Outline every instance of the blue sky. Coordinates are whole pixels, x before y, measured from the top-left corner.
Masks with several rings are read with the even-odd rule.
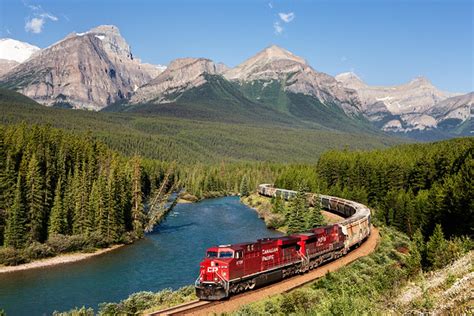
[[[31,43],[43,48],[73,32],[82,32],[101,24],[116,24],[132,48],[133,53],[144,61],[163,65],[178,57],[205,57],[234,66],[271,44],[277,44],[306,59],[315,69],[333,75],[352,70],[368,83],[375,85],[388,85],[406,82],[419,75],[425,76],[443,90],[465,92],[474,90],[473,41],[474,26],[473,1],[449,0],[443,1],[413,0],[394,1],[374,0],[369,1],[333,0],[315,1],[303,0],[183,1],[67,0],[38,1],[30,0],[0,0],[0,37],[8,37]]]

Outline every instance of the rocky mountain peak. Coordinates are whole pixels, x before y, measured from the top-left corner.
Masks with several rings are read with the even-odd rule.
[[[420,87],[421,86],[423,86],[435,88],[431,81],[427,79],[428,78],[421,76],[417,76],[419,77],[416,77],[409,82],[408,85]]]
[[[306,61],[302,58],[298,56],[295,55],[289,51],[276,45],[272,45],[266,48],[255,56],[256,59],[263,59],[267,62],[272,62],[278,60],[289,60],[303,64],[306,64]]]
[[[219,74],[218,68],[214,62],[205,58],[179,58],[171,62],[164,72],[136,91],[131,100],[132,103],[141,103],[145,102],[164,103],[172,101],[182,93],[192,88],[199,87],[207,82],[206,75],[215,75]]]
[[[110,54],[114,54],[122,58],[126,58],[133,59],[133,56],[130,47],[126,41],[121,35],[119,30],[117,26],[111,25],[102,25],[89,30],[86,34],[92,35],[97,38],[103,42],[104,49]]]
[[[229,70],[225,73],[225,77],[232,80],[261,80],[281,79],[281,76],[293,72],[301,71],[307,65],[304,59],[293,54],[287,50],[275,45],[273,45],[266,48],[236,67]]]
[[[353,72],[346,72],[338,75],[334,78],[339,82],[340,82],[346,87],[352,89],[357,89],[366,86],[366,85],[358,75]]]
[[[118,27],[114,25],[100,25],[98,26],[93,28],[88,31],[90,33],[98,33],[119,35],[120,37],[120,32]]]
[[[436,87],[425,77],[421,76],[417,77],[406,83],[393,86],[369,86],[362,81],[356,75],[348,73],[342,73],[335,78],[346,87],[357,91],[358,95],[362,102],[362,110],[369,119],[376,122],[388,117],[398,117],[391,120],[381,128],[387,131],[406,132],[417,130],[425,130],[437,128],[438,124],[448,119],[453,119],[461,121],[465,121],[469,115],[468,105],[470,100],[468,95],[464,96],[459,96],[458,94],[441,91]]]
[[[203,58],[179,58],[172,61],[169,65],[167,69],[170,72],[175,72],[181,69],[186,68],[192,68],[196,72],[203,72],[210,73],[214,74],[216,71],[214,62],[209,59]]]
[[[5,86],[16,90],[46,105],[66,104],[76,108],[99,110],[114,102],[129,97],[134,90],[148,82],[161,71],[154,66],[145,64],[134,59],[129,46],[116,26],[105,25],[97,27],[83,33],[72,33],[62,40],[42,50],[23,63],[19,65],[3,76],[2,80]]]

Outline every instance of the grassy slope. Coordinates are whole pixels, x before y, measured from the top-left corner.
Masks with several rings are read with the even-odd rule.
[[[322,152],[330,148],[380,148],[400,143],[401,139],[358,133],[348,133],[301,127],[291,127],[291,125],[275,122],[251,123],[221,122],[217,120],[183,118],[137,113],[101,113],[73,110],[49,108],[25,102],[24,97],[16,93],[0,90],[11,96],[0,99],[0,124],[11,124],[20,122],[46,124],[80,133],[89,132],[94,136],[102,140],[112,148],[129,155],[138,153],[146,157],[190,163],[198,162],[215,163],[223,160],[236,161],[311,162],[315,162]]]

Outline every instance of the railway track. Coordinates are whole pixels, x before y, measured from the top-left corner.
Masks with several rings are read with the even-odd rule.
[[[175,315],[181,315],[192,312],[192,311],[203,307],[213,303],[214,302],[206,301],[195,300],[189,302],[178,305],[161,310],[148,314],[146,315],[150,316],[154,316]]]
[[[147,315],[208,315],[214,313],[221,313],[235,311],[245,304],[249,304],[278,294],[288,292],[303,286],[323,276],[329,271],[334,271],[356,260],[373,252],[375,249],[379,239],[378,229],[372,227],[372,233],[367,240],[360,247],[353,250],[345,256],[327,263],[307,273],[289,278],[283,281],[266,286],[252,291],[246,292],[233,296],[226,300],[220,301],[201,301],[197,300],[166,309],[160,310]]]

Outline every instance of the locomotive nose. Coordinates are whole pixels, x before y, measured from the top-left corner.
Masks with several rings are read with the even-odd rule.
[[[214,260],[209,260],[202,266],[201,273],[201,281],[206,282],[217,282],[219,279],[217,274],[219,271],[219,263]]]

